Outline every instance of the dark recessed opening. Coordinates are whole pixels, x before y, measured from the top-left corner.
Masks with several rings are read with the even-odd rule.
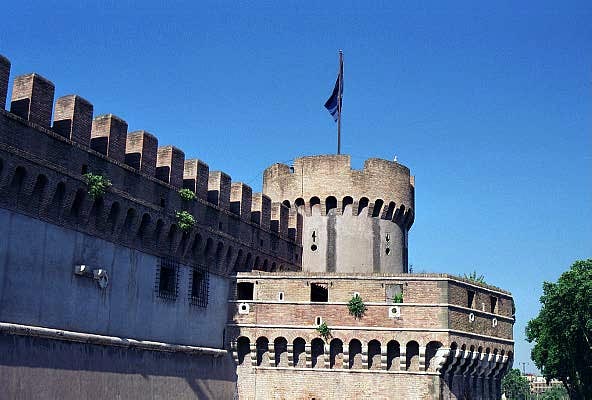
[[[159,284],[159,295],[162,297],[172,298],[176,297],[176,291],[177,279],[176,268],[168,263],[168,265],[161,265],[160,269]]]
[[[474,304],[475,291],[468,291],[468,296],[467,307],[472,308],[473,308]]]
[[[206,271],[194,269],[192,272],[191,281],[191,287],[190,300],[191,304],[196,305],[202,307],[207,307],[208,299],[208,284],[209,278]]]
[[[496,313],[497,309],[497,298],[498,297],[490,296],[490,312],[492,313]]]
[[[253,298],[254,284],[250,282],[240,282],[238,283],[237,284],[237,300],[253,300]]]
[[[390,248],[386,248],[385,252],[387,256],[388,255],[389,255],[391,251]]]
[[[326,283],[311,283],[311,290],[310,301],[313,302],[328,302],[328,287]]]
[[[311,249],[312,251],[316,251],[317,250],[317,246],[318,245],[315,244],[311,245]]]
[[[84,174],[88,173],[88,165],[84,164],[83,166],[82,164],[81,173],[82,174]]]
[[[162,198],[160,200],[160,206],[164,208],[165,206],[165,200],[166,199]]]

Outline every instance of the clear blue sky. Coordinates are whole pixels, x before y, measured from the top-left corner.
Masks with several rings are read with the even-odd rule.
[[[336,128],[322,104],[331,92],[337,70],[337,52],[341,47],[345,55],[345,88],[343,112],[343,152],[351,154],[357,167],[368,157],[397,158],[416,174],[416,221],[410,235],[410,260],[415,270],[461,274],[476,270],[489,282],[513,292],[517,306],[515,366],[524,361],[531,371],[530,347],[524,340],[524,326],[538,311],[543,280],[555,280],[575,259],[592,258],[592,2],[496,2],[495,7],[474,2],[369,2],[350,1],[328,2],[167,2],[130,4],[126,2],[14,2],[1,8],[0,52],[13,61],[13,75],[36,71],[56,83],[56,96],[77,93],[95,104],[95,114],[113,113],[127,120],[130,130],[145,129],[159,136],[160,144],[175,144],[189,156],[198,158],[259,190],[262,169],[275,162],[286,162],[300,155],[332,153],[336,148]]]

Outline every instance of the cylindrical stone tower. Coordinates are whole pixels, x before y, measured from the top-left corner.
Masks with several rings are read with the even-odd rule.
[[[366,160],[362,170],[352,170],[350,156],[344,155],[304,156],[295,160],[293,167],[283,164],[274,164],[264,171],[263,192],[275,202],[281,202],[290,207],[292,213],[298,212],[303,218],[301,240],[303,248],[302,261],[303,270],[317,272],[382,273],[395,273],[408,272],[408,232],[414,222],[414,179],[408,168],[396,162],[373,158]]]

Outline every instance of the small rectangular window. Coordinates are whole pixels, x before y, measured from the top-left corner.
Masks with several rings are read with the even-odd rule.
[[[254,286],[252,282],[240,282],[238,283],[237,284],[237,300],[253,300],[254,296]]]
[[[493,313],[497,313],[497,297],[493,296],[490,296],[490,312]]]
[[[178,289],[177,285],[178,263],[172,259],[166,258],[161,258],[157,279],[157,293],[159,297],[171,300],[176,300]]]
[[[403,291],[403,285],[401,284],[385,284],[385,301],[388,303],[392,303],[401,298]]]
[[[311,283],[311,290],[310,301],[313,302],[328,302],[328,285],[325,283]]]
[[[474,308],[475,291],[467,290],[468,296],[467,307],[470,308]]]
[[[201,307],[207,307],[209,294],[209,276],[208,271],[204,270],[194,269],[192,270],[190,286],[191,290],[189,296],[190,304]]]

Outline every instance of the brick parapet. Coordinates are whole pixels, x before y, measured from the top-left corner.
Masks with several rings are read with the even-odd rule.
[[[339,280],[344,280],[354,279],[362,281],[399,280],[413,281],[418,280],[428,281],[431,280],[438,280],[453,281],[471,287],[485,289],[503,295],[511,297],[511,293],[498,287],[484,283],[474,281],[454,275],[446,273],[415,273],[393,274],[383,273],[370,275],[362,273],[324,272],[304,271],[292,272],[288,271],[278,272],[270,272],[258,271],[253,273],[245,272],[241,272],[236,275],[236,279],[249,279],[251,278],[275,280],[280,279],[294,279],[329,278]]]
[[[43,127],[48,128],[51,126],[51,119],[55,89],[53,83],[45,78],[35,73],[15,77],[13,85],[11,104],[10,111],[17,115]]]
[[[292,167],[284,164],[275,164],[264,170],[263,193],[270,197],[273,202],[285,202],[296,206],[303,205],[306,214],[310,216],[312,207],[318,203],[320,215],[325,215],[330,207],[335,206],[335,213],[341,214],[349,203],[354,216],[365,211],[367,215],[402,223],[409,231],[414,219],[414,180],[408,168],[396,162],[373,158],[366,160],[362,170],[352,170],[350,155],[321,155],[296,158]],[[334,203],[330,205],[331,197]]]
[[[0,185],[2,189],[0,197],[0,207],[12,210],[58,225],[83,232],[151,254],[177,258],[189,265],[205,266],[215,273],[226,275],[230,273],[236,265],[244,265],[246,254],[251,253],[276,265],[289,269],[299,268],[291,259],[286,258],[287,252],[273,251],[269,248],[261,248],[253,247],[251,241],[238,238],[217,229],[217,225],[207,225],[205,218],[197,218],[197,223],[187,237],[172,229],[176,224],[176,218],[171,211],[134,197],[122,190],[113,187],[104,194],[100,201],[94,201],[86,195],[86,184],[81,176],[59,165],[49,163],[45,160],[0,142]],[[204,241],[210,237],[217,243],[223,244],[225,258],[230,248],[231,259],[210,261],[202,248],[195,244]],[[17,166],[25,171],[21,188],[13,187]],[[227,224],[240,222],[236,216],[220,213],[223,220],[235,219]],[[40,194],[36,189],[41,176],[46,179]],[[82,199],[75,213],[74,211],[75,199],[82,192]],[[196,212],[200,217],[207,213],[204,203]],[[60,201],[56,200],[60,184],[64,187]],[[251,225],[250,234],[254,235],[259,228]],[[142,221],[146,215],[149,223],[143,227]],[[134,219],[127,220],[130,209]],[[238,255],[239,249],[243,255]],[[117,215],[113,214],[116,209]]]
[[[165,182],[176,188],[181,188],[183,184],[183,179],[185,155],[182,150],[170,145],[166,146],[158,147],[157,151],[156,166],[156,177],[164,182]]]
[[[492,311],[468,306],[462,303],[466,296],[462,297],[459,289],[463,286],[465,292],[472,291],[484,298],[494,298],[509,304],[513,303],[512,296],[481,286],[469,286],[446,274],[398,275],[387,275],[379,274],[359,276],[346,274],[262,273],[237,273],[234,287],[245,282],[253,283],[252,301],[241,300],[236,291],[231,292],[229,300],[229,321],[241,325],[272,325],[277,324],[296,327],[306,325],[314,326],[316,316],[320,317],[328,324],[334,326],[347,326],[353,329],[417,329],[452,330],[512,341],[513,316],[507,308],[499,307]],[[347,304],[357,293],[368,308],[362,318],[356,318],[349,314]],[[325,287],[327,291],[327,301],[312,301],[313,285]],[[239,308],[243,302],[250,305],[250,313],[240,313]],[[402,293],[403,303],[396,303],[391,296],[397,292]]]
[[[91,148],[96,151],[120,163],[124,163],[125,156],[127,129],[128,125],[123,119],[111,114],[96,116],[92,121],[91,140]]]
[[[30,74],[15,78],[12,109],[16,114],[2,110],[0,114],[1,140],[6,150],[36,163],[35,169],[42,165],[54,170],[47,175],[54,175],[57,171],[79,181],[72,186],[83,184],[81,175],[86,172],[105,175],[113,184],[108,193],[124,197],[123,202],[131,201],[151,211],[153,225],[158,219],[171,220],[174,211],[186,208],[195,215],[198,225],[233,241],[254,259],[256,254],[269,260],[266,264],[289,270],[299,269],[301,248],[295,241],[270,230],[269,221],[259,219],[256,224],[252,222],[247,200],[243,199],[242,219],[229,211],[229,201],[215,204],[207,201],[208,179],[208,166],[199,160],[185,160],[182,151],[171,146],[160,148],[160,154],[156,154],[157,138],[144,131],[127,133],[127,122],[113,115],[109,114],[92,119],[92,104],[76,95],[65,96],[57,100],[54,125],[50,130],[54,88],[51,82],[37,74]],[[2,87],[7,85],[10,62],[1,56],[0,61],[0,93],[7,93]],[[179,188],[188,186],[196,192],[197,200],[188,204],[182,203],[177,192]],[[220,188],[229,195],[231,182],[229,176],[220,171],[219,176],[224,178]],[[75,192],[64,194],[64,202],[80,201],[82,195]],[[5,159],[3,167],[7,179],[17,165]],[[53,214],[59,214],[63,211],[51,210]],[[58,184],[54,180],[47,185]],[[139,227],[139,223],[131,227]]]
[[[52,130],[65,137],[71,140],[86,146],[90,146],[93,114],[93,105],[83,98],[76,95],[68,95],[57,98],[54,114],[54,121]]]
[[[2,186],[8,185],[17,165],[26,166],[28,183],[31,191],[38,173],[50,178],[47,187],[55,192],[58,182],[64,181],[68,188],[60,210],[51,209],[51,199],[45,199],[46,215],[33,215],[52,222],[72,226],[63,216],[71,206],[78,190],[87,191],[82,176],[83,171],[105,174],[113,184],[105,198],[105,209],[115,202],[121,203],[121,220],[116,227],[122,227],[128,208],[136,209],[137,219],[148,213],[153,225],[160,218],[170,226],[175,223],[174,210],[182,209],[183,205],[177,192],[177,188],[134,169],[121,162],[99,153],[81,144],[5,111],[0,110],[0,141],[2,145]],[[289,270],[299,269],[299,260],[292,255],[299,252],[299,245],[248,221],[241,221],[239,217],[202,199],[198,199],[189,207],[197,220],[196,230],[206,230],[202,236],[211,235],[217,236],[236,252],[241,249],[245,257],[249,253],[269,260],[267,264]],[[75,229],[87,231],[109,240],[125,243],[129,246],[134,246],[131,240],[115,236],[108,232],[97,231],[92,227],[85,227],[88,221],[75,223]],[[255,246],[252,237],[262,236],[271,238],[276,237],[279,244],[276,248]],[[143,243],[140,247],[149,253],[166,254],[178,256],[178,250],[174,254],[161,243],[160,247]],[[92,204],[87,197],[82,203],[86,208],[80,216],[86,216],[91,212]],[[237,261],[235,252],[235,261],[226,274],[236,265],[245,263],[245,259]],[[20,205],[8,200],[7,209]],[[266,239],[265,243],[271,243],[272,239]],[[186,259],[191,255],[185,252]],[[11,193],[4,193],[9,198]]]
[[[157,157],[158,141],[156,137],[148,132],[142,130],[128,133],[126,140],[125,163],[131,167],[145,174],[152,176],[156,175],[156,161]]]

